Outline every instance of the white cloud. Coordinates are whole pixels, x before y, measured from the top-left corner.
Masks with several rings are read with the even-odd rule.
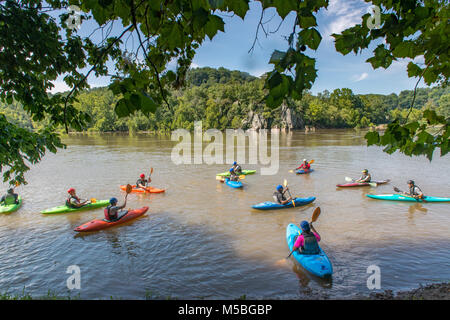
[[[367,78],[369,75],[369,74],[365,72],[360,75],[359,76],[355,75],[353,78],[354,82],[358,82],[363,80]]]
[[[54,94],[57,93],[68,91],[71,89],[64,81],[59,81],[57,80],[51,83],[55,86],[50,90],[50,93]]]
[[[339,33],[346,29],[355,25],[362,22],[361,17],[367,12],[369,5],[362,0],[330,0],[328,7],[325,13],[330,22],[325,29],[325,39],[330,40],[335,39],[330,35],[334,33]]]

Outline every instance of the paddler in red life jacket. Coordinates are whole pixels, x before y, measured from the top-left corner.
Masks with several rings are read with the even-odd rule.
[[[140,177],[136,182],[136,188],[140,188],[146,190],[147,190],[148,185],[151,181],[151,180],[150,176],[148,179],[149,180],[145,179],[145,174],[142,173],[140,176]]]
[[[301,235],[297,236],[297,238],[294,244],[294,249],[297,249],[301,248],[298,253],[305,254],[316,254],[320,253],[318,242],[322,239],[318,233],[314,228],[311,222],[311,225],[306,221],[302,221],[300,224],[302,231]]]
[[[297,168],[295,170],[305,169],[303,170],[308,171],[311,169],[311,165],[307,162],[307,159],[303,159],[303,163]]]
[[[371,176],[368,171],[369,170],[365,169],[362,172],[362,176],[357,180],[355,181],[358,183],[367,183],[371,182]]]
[[[69,207],[74,208],[79,208],[87,204],[88,200],[86,200],[83,202],[82,203],[80,199],[76,194],[76,192],[74,188],[70,188],[66,191],[69,193],[69,197],[66,201],[66,205]]]
[[[104,210],[104,215],[106,220],[111,221],[116,221],[118,220],[128,213],[128,210],[122,210],[124,207],[125,209],[128,193],[125,197],[125,201],[123,205],[121,206],[117,206],[117,202],[118,202],[117,198],[111,198],[109,202],[111,203]]]

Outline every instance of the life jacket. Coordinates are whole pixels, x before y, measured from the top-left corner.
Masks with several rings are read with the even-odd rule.
[[[110,215],[110,210],[112,207],[112,205],[108,205],[104,210],[104,215],[106,220],[110,220],[115,218],[116,217],[111,218]]]
[[[320,253],[320,251],[317,239],[314,234],[313,232],[302,232],[302,233],[304,240],[304,244],[302,248],[302,253],[305,254],[316,254]]]
[[[273,198],[276,203],[281,204],[279,200],[279,195],[281,194],[281,200],[284,200],[282,201],[286,200],[286,199],[282,193],[281,193],[277,191],[273,193]]]
[[[140,184],[146,186],[147,184],[147,180],[138,179],[136,182],[136,187]]]
[[[5,205],[11,205],[16,204],[16,198],[15,196],[11,194],[7,194],[5,197],[4,201]]]
[[[409,193],[412,195],[418,195],[418,193],[416,191],[416,187],[419,191],[423,193],[421,189],[417,186],[414,185],[412,188],[411,187]]]
[[[78,201],[79,203],[80,201],[80,199],[78,197],[74,196],[70,196],[66,201],[66,206],[70,207],[71,208],[75,208],[77,207],[73,205],[70,201],[72,199],[74,199]]]

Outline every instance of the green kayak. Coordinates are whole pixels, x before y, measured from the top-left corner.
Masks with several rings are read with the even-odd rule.
[[[439,197],[425,196],[424,199],[425,201],[402,195],[403,194],[393,194],[375,195],[367,194],[366,196],[370,198],[381,200],[401,201],[416,202],[420,202],[424,203],[431,202],[450,202],[450,198]]]
[[[22,199],[21,196],[18,196],[18,204],[6,205],[0,205],[0,213],[7,214],[11,213],[17,210],[21,207],[22,203]]]
[[[65,205],[59,206],[41,211],[42,214],[54,214],[72,212],[76,211],[89,210],[101,207],[105,207],[109,205],[109,200],[98,200],[94,203],[90,203],[85,205],[85,206],[78,208],[71,208]]]
[[[255,170],[242,170],[242,174],[244,175],[248,175],[253,174],[257,171]],[[225,177],[230,176],[230,172],[223,172],[225,173],[220,173],[216,175],[218,176],[223,176]]]

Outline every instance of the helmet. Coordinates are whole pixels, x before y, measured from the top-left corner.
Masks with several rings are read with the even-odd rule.
[[[236,165],[238,163],[235,161],[234,160],[233,165]]]
[[[307,160],[308,159],[303,159],[303,162],[306,162]]]
[[[67,191],[68,193],[75,192],[75,189],[73,188],[69,188]]]
[[[368,173],[368,171],[369,170],[365,169],[361,172],[364,173]]]
[[[283,187],[282,185],[279,185],[275,188],[278,190],[282,189],[281,190],[284,188]]]
[[[140,176],[140,178],[143,178],[141,179],[145,178],[145,174],[142,173]]]
[[[7,192],[11,194],[12,193],[14,192],[14,189],[10,188],[10,190],[9,188]]]
[[[416,185],[415,184],[413,180],[408,180],[407,183],[408,184]]]
[[[113,197],[109,200],[110,204],[114,204],[118,202],[117,198]]]
[[[308,231],[310,230],[310,226],[308,222],[306,221],[302,221],[300,224],[301,229],[304,231]]]
[[[232,168],[228,171],[231,173],[234,171]]]

